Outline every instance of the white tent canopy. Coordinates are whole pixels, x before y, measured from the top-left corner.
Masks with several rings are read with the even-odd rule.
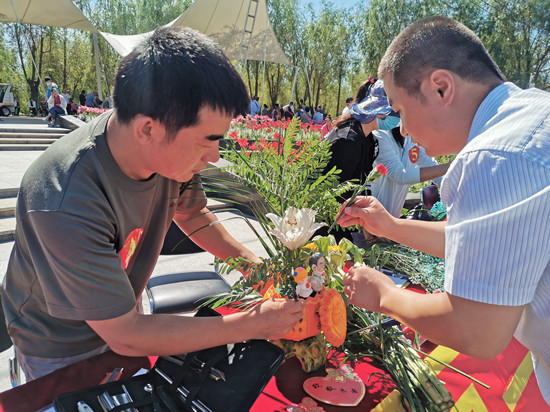
[[[239,58],[239,52],[243,30],[246,23],[249,0],[198,0],[174,22],[174,26],[180,26],[189,27],[207,35],[216,42],[229,58],[235,60]],[[292,66],[279,44],[270,22],[265,0],[259,0],[248,56],[248,60],[264,61],[264,51],[266,61]],[[250,30],[251,26],[246,28]]]
[[[38,25],[77,29],[86,31],[97,32],[97,30],[90,22],[70,0],[0,0],[0,21],[9,22],[18,22]]]
[[[238,60],[243,30],[247,19],[248,7],[250,0],[197,0],[181,15],[168,25],[189,27],[207,35],[215,41],[230,59]],[[11,22],[16,22],[76,29],[94,32],[99,32],[93,25],[70,0],[0,0],[0,21]],[[265,0],[259,0],[255,20],[254,28],[247,59],[274,62],[290,66],[291,64],[281,48],[270,23]],[[141,41],[149,36],[152,32],[133,35],[118,35],[101,32],[103,36],[120,55],[125,56]]]
[[[229,59],[235,60],[239,58],[241,40],[247,17],[249,0],[197,0],[193,5],[175,20],[167,25],[189,27],[207,35],[219,45]],[[290,62],[281,48],[270,23],[265,0],[259,0],[248,56],[248,60],[269,61],[291,66]],[[101,32],[103,36],[120,55],[124,56],[130,53],[139,42],[151,35],[151,32],[134,35],[118,35]]]

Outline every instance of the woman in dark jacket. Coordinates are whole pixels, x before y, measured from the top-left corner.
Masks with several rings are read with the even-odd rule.
[[[349,112],[340,116],[333,122],[334,128],[325,137],[331,144],[332,156],[325,170],[327,171],[335,167],[341,170],[339,177],[340,182],[353,181],[359,184],[363,184],[372,169],[374,161],[378,154],[378,143],[372,132],[378,128],[376,120],[377,116],[383,118],[393,112],[389,105],[384,91],[382,82],[377,82],[369,77],[358,89],[356,95]],[[331,232],[338,241],[343,237],[351,238],[351,233],[341,230]],[[348,198],[352,193],[345,193],[342,200]]]

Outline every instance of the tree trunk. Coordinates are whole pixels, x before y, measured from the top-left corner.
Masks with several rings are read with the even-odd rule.
[[[255,61],[255,95],[258,96],[259,96],[259,72],[260,68],[259,61]]]
[[[62,86],[62,90],[67,88],[67,29],[64,29],[63,40],[63,71]]]
[[[340,111],[340,105],[341,91],[342,75],[341,70],[339,70],[338,79],[338,87],[337,102],[337,106],[335,115],[332,117],[335,118],[339,115]]]

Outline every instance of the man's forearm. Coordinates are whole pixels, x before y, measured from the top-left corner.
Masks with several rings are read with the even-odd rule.
[[[385,296],[382,300],[382,311],[407,325],[432,342],[450,347],[469,356],[485,359],[490,359],[505,349],[512,337],[522,312],[523,308],[491,305],[460,298],[444,293],[425,295],[410,291],[396,288],[396,290]]]
[[[450,163],[443,163],[445,164],[440,164],[432,166],[424,167],[420,167],[420,180],[421,182],[430,180],[435,179],[444,175],[447,171],[449,167]]]
[[[437,257],[445,258],[445,232],[446,222],[431,222],[407,219],[394,219],[394,225],[388,228],[388,232],[383,235],[389,238],[396,242]]]
[[[115,339],[111,339],[107,341],[113,351],[126,356],[139,356],[156,355],[161,356],[192,352],[206,348],[250,339],[254,338],[252,323],[244,320],[247,313],[242,313],[220,317],[209,317],[203,318],[169,315],[138,315],[128,316],[129,320],[124,329],[123,338],[119,336]],[[101,334],[101,329],[96,329],[97,332]]]
[[[240,256],[252,260],[258,259],[253,253],[239,242],[226,230],[213,213],[209,213],[208,209],[205,208],[200,211],[200,215],[191,218],[181,215],[176,215],[174,220],[183,231],[190,236],[194,243],[215,256],[224,260],[230,257],[236,257]]]

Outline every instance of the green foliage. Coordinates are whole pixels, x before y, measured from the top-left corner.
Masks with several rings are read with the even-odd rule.
[[[286,135],[280,134],[278,138],[270,142],[261,139],[254,144],[259,148],[253,151],[245,147],[238,148],[235,144],[224,154],[224,158],[234,164],[228,169],[241,184],[257,192],[263,200],[266,213],[274,213],[281,217],[289,206],[293,206],[299,209],[307,207],[318,212],[317,221],[331,223],[335,216],[340,203],[337,197],[350,189],[351,184],[338,184],[337,168],[323,173],[330,159],[330,142],[312,138],[298,142],[296,139],[300,126],[299,118],[294,118],[286,131]]]
[[[428,254],[397,244],[374,244],[367,252],[366,257],[370,266],[390,270],[395,273],[406,276],[411,283],[420,285],[429,293],[437,291],[444,291],[444,276],[445,268],[444,259],[437,258]]]

